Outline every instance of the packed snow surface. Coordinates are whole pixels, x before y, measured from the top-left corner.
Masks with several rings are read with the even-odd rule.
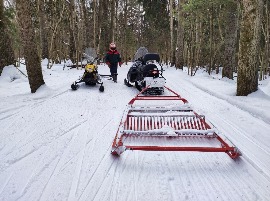
[[[242,152],[242,156],[234,160],[224,153],[180,152],[160,152],[126,151],[118,158],[110,154],[111,146],[122,116],[127,104],[138,92],[135,87],[128,87],[123,84],[123,80],[126,76],[131,63],[124,65],[118,69],[118,83],[114,83],[110,80],[104,79],[105,92],[100,93],[97,86],[92,87],[83,85],[76,91],[72,91],[69,86],[83,74],[83,70],[63,68],[63,64],[53,66],[50,70],[46,68],[46,61],[43,61],[43,73],[46,84],[39,89],[35,94],[31,94],[27,78],[12,66],[5,67],[0,80],[0,125],[0,200],[7,201],[65,200],[72,201],[108,200],[123,201],[167,201],[175,200],[214,201],[218,200],[249,201],[261,200],[266,201],[270,199],[270,87],[269,78],[261,82],[258,91],[246,97],[235,97],[236,87],[236,80],[221,79],[219,75],[209,75],[201,70],[197,71],[196,76],[190,77],[187,72],[166,66],[163,74],[166,79],[166,86],[173,90],[189,101],[189,105],[199,114],[205,115],[206,119],[212,123],[221,135],[225,136]],[[108,74],[109,70],[107,66],[99,65],[99,73]],[[20,70],[26,74],[25,66],[20,66]],[[144,142],[146,144],[151,141],[151,137]],[[155,105],[154,100],[151,104]]]

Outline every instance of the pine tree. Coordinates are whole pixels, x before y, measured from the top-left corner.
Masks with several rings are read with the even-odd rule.
[[[14,63],[14,53],[11,44],[11,40],[9,36],[8,31],[6,24],[6,20],[4,14],[4,0],[0,0],[0,40],[0,75],[1,75],[3,68],[6,66]]]
[[[23,45],[24,55],[26,63],[26,67],[28,75],[29,82],[32,94],[33,93],[35,93],[38,88],[45,83],[43,79],[42,71],[41,66],[40,59],[38,53],[37,46],[35,42],[35,34],[32,22],[31,11],[31,1],[20,0],[16,0],[16,7],[20,26],[22,43]]]
[[[242,16],[240,36],[240,41],[239,58],[238,67],[237,90],[237,96],[246,96],[251,93],[257,91],[258,87],[258,77],[259,63],[260,41],[261,33],[262,15],[261,15],[263,7],[263,0],[242,0],[242,5],[243,9]]]
[[[236,64],[235,60],[237,36],[238,20],[237,7],[237,3],[233,2],[231,2],[226,5],[225,24],[225,46],[224,59],[222,73],[222,77],[226,77],[230,79],[233,79],[233,69],[235,68]]]

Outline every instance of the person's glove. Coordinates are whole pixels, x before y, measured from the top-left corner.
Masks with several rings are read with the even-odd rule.
[[[106,63],[108,66],[109,68],[111,66],[110,62],[106,62]]]

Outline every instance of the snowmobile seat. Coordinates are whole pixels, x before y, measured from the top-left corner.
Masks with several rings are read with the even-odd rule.
[[[159,54],[155,53],[149,53],[145,54],[145,55],[143,59],[145,64],[148,60],[149,61],[154,60],[158,62],[159,63],[160,62],[160,58]]]
[[[148,64],[144,66],[143,69],[143,77],[159,77],[159,74],[157,66],[154,64]]]

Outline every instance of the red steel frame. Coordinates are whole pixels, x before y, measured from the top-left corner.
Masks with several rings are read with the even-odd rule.
[[[221,145],[220,147],[211,147],[177,146],[141,146],[125,145],[123,140],[133,134],[129,134],[122,132],[120,132],[120,128],[123,128],[123,126],[129,124],[128,118],[131,110],[132,109],[128,109],[124,115],[120,124],[112,145],[112,149],[111,153],[115,155],[119,155],[126,150],[132,150],[155,151],[186,151],[209,152],[224,152],[228,154],[232,159],[234,159],[241,155],[237,148],[233,146],[231,146],[227,143],[215,132],[210,136],[204,135],[192,136],[184,135],[168,136],[171,138],[186,137],[186,138],[190,137],[194,138],[207,138],[211,139],[218,140]],[[174,95],[168,96],[141,96],[142,94],[147,88],[146,88],[136,96],[128,103],[131,108],[136,100],[178,100],[185,104],[189,102],[188,101],[172,90],[167,87],[164,87]],[[194,111],[190,110],[200,121],[200,125],[207,129],[212,129],[210,125],[206,123],[205,119],[203,118]],[[192,127],[201,128],[201,126],[186,125],[184,126],[188,128]],[[157,137],[169,137],[165,135],[161,135]],[[150,135],[145,137],[152,137]]]

